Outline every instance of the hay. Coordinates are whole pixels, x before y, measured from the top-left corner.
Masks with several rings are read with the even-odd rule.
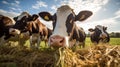
[[[1,46],[0,49],[0,67],[8,67],[5,65],[9,63],[13,63],[17,66],[15,67],[44,67],[51,66],[52,67],[54,63],[54,57],[52,53],[55,51],[47,49],[43,51],[44,50],[31,50],[26,48],[16,47],[5,46]]]
[[[65,48],[60,48],[57,50],[53,50],[48,48],[36,50],[31,50],[25,47],[14,47],[3,45],[5,46],[0,46],[0,67],[11,67],[9,66],[14,67],[120,67],[120,46],[101,45],[93,46],[88,48],[76,50],[74,53],[71,49]]]
[[[82,58],[85,63],[86,64],[82,66],[84,67],[84,66],[99,67],[120,67],[120,46],[116,46],[104,45],[96,45],[98,46],[89,47],[91,48],[87,49],[86,53],[84,52],[83,54],[83,50],[78,50],[77,53],[79,53],[80,57],[80,60]]]

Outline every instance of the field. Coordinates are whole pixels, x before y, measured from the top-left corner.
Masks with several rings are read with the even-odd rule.
[[[13,47],[6,45],[0,46],[0,67],[120,67],[120,38],[111,38],[111,40],[109,44],[100,44],[96,46],[95,46],[91,43],[90,38],[86,38],[86,48],[82,49],[79,49],[75,51],[70,50],[72,49],[64,48],[59,48],[59,50],[50,49],[48,48],[44,48],[44,42],[41,43],[41,48],[39,49],[32,50],[25,47],[21,47],[17,46]],[[28,40],[26,43],[27,47],[29,44]]]
[[[120,45],[120,38],[110,38],[110,43],[108,44],[115,45]],[[87,37],[86,40],[86,46],[90,46],[92,44],[89,37]]]
[[[110,44],[115,45],[120,45],[120,38],[111,38],[110,43]]]

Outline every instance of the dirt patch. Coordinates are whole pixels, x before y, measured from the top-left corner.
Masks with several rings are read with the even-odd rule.
[[[61,48],[57,50],[47,49],[31,50],[25,47],[18,47],[4,46],[0,46],[0,67],[120,67],[120,46],[101,45],[96,45],[98,46],[93,46],[88,48],[82,49],[80,49],[74,52],[71,50],[67,48]]]

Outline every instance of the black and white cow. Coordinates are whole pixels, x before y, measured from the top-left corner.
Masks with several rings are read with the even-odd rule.
[[[0,45],[5,43],[6,42],[10,40],[8,39],[10,39],[12,35],[9,33],[9,29],[15,24],[15,22],[12,18],[2,15],[0,15]]]
[[[99,25],[95,26],[95,29],[90,28],[89,30],[90,32],[90,37],[92,42],[98,44],[99,42],[106,43],[110,41],[110,39],[109,35],[106,30],[107,30],[107,27]]]
[[[27,37],[28,35],[29,38],[27,39],[30,39],[30,48],[32,48],[36,45],[34,44],[37,43],[37,46],[34,48],[38,48],[40,44],[41,40],[45,41],[46,44],[48,37],[52,34],[52,30],[51,30],[48,28],[42,23],[41,23],[39,19],[38,20],[39,16],[35,14],[32,15],[32,16],[28,13],[27,12],[23,12],[23,13],[20,14],[22,15],[18,15],[20,16],[13,18],[16,20],[16,24],[10,29],[11,34],[15,35],[18,34],[23,34],[28,33]]]
[[[48,12],[41,12],[39,13],[40,17],[42,17],[44,20],[49,21],[53,21],[53,32],[49,39],[49,45],[53,47],[72,47],[73,45],[73,44],[77,43],[81,43],[79,42],[84,43],[85,41],[85,34],[82,28],[77,27],[75,23],[75,21],[83,21],[85,20],[92,15],[92,12],[90,11],[84,10],[86,11],[82,11],[77,15],[76,16],[74,12],[68,5],[64,5],[60,7],[56,10],[58,11],[53,15],[52,15]]]

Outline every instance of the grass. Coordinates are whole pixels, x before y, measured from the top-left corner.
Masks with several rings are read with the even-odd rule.
[[[110,44],[115,45],[120,45],[120,38],[110,38]]]
[[[110,38],[110,40],[109,44],[114,45],[120,45],[120,38]],[[86,40],[85,45],[88,47],[92,45],[93,45],[90,39],[90,37],[87,37]],[[45,42],[43,40],[40,45],[41,48],[45,48]],[[26,41],[25,45],[28,46],[29,46],[30,42],[29,44],[29,40],[27,41]]]
[[[109,44],[114,45],[120,45],[120,38],[110,38],[110,40]],[[90,37],[87,37],[86,39],[85,46],[87,46],[88,47],[93,45],[90,39]],[[43,46],[43,49],[45,44],[42,40],[41,45],[42,48]]]
[[[120,38],[110,38],[110,40],[109,44],[114,45],[120,45]],[[86,40],[86,46],[89,46],[93,43],[91,42],[89,37],[87,37]]]

